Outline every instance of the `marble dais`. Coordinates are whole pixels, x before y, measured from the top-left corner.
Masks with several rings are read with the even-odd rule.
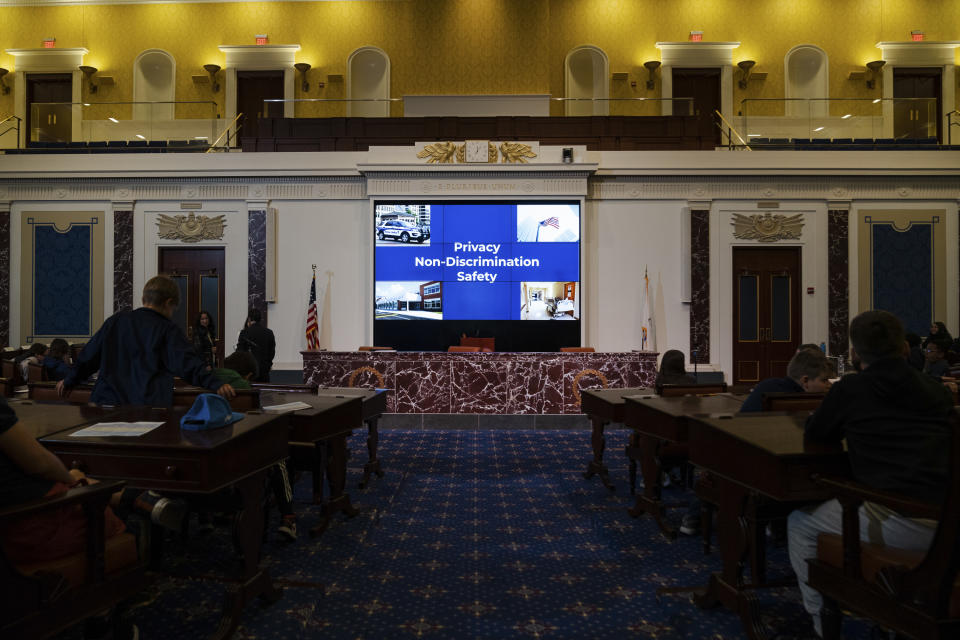
[[[580,391],[584,389],[652,386],[656,375],[656,352],[576,353],[503,353],[389,352],[320,352],[303,352],[305,382],[325,386],[379,387],[393,390],[388,399],[388,411],[392,413],[580,414]]]

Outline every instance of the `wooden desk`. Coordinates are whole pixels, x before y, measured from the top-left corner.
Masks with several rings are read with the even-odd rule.
[[[625,400],[624,423],[634,430],[634,444],[640,448],[641,454],[640,464],[644,485],[643,492],[637,495],[635,506],[627,511],[634,518],[646,512],[654,517],[662,533],[672,540],[678,532],[665,521],[665,506],[661,498],[662,493],[663,457],[687,458],[688,417],[698,413],[732,413],[738,411],[743,401],[741,397],[727,394],[709,396],[691,396],[663,397],[652,395],[629,396]]]
[[[212,638],[228,638],[236,629],[244,603],[258,595],[271,602],[280,598],[282,592],[275,588],[266,570],[259,566],[260,551],[264,530],[264,481],[267,469],[288,456],[286,421],[280,416],[250,411],[243,420],[223,428],[201,432],[181,430],[179,422],[186,409],[156,409],[129,407],[112,410],[84,407],[89,412],[103,411],[102,417],[120,421],[166,421],[163,425],[140,437],[70,437],[79,427],[57,432],[40,440],[69,467],[79,468],[97,479],[123,479],[132,487],[207,495],[233,485],[240,496],[240,508],[234,528],[235,543],[243,552],[241,583],[230,588],[219,626]]]
[[[314,503],[321,504],[321,523],[310,530],[311,536],[318,536],[327,529],[334,514],[341,511],[351,518],[360,512],[351,504],[350,497],[345,491],[348,450],[346,441],[353,431],[362,424],[363,400],[360,395],[344,396],[314,396],[300,393],[264,392],[260,400],[265,407],[299,401],[311,405],[311,409],[303,409],[283,414],[289,429],[290,453],[294,467],[312,472]],[[324,476],[329,484],[329,495],[324,498]]]
[[[598,474],[603,485],[611,490],[615,488],[609,478],[609,470],[603,462],[603,456],[606,444],[604,434],[605,425],[612,422],[619,423],[624,423],[625,396],[640,395],[653,393],[651,388],[628,387],[613,389],[590,389],[581,391],[581,411],[589,417],[592,427],[592,436],[591,441],[593,452],[593,458],[589,463],[584,475],[587,480]]]
[[[739,615],[748,638],[759,639],[767,637],[750,590],[759,585],[746,583],[743,576],[744,560],[755,552],[754,546],[764,543],[760,534],[753,534],[758,510],[764,502],[793,503],[811,503],[830,499],[829,491],[815,485],[811,479],[813,474],[842,476],[850,474],[846,452],[836,448],[804,446],[803,429],[807,413],[749,413],[726,417],[697,416],[689,418],[689,452],[691,461],[713,474],[718,490],[718,535],[723,564],[722,572],[712,574],[704,594],[694,598],[698,606],[705,608],[721,603]]]
[[[9,406],[17,415],[19,425],[23,426],[34,438],[39,439],[69,429],[88,424],[95,421],[99,421],[116,412],[86,405],[80,405],[61,403],[42,403],[29,400],[15,400],[9,402]]]
[[[377,453],[379,437],[377,424],[379,419],[386,410],[388,389],[376,389],[345,387],[326,387],[317,389],[317,395],[337,397],[348,396],[359,396],[362,400],[362,420],[368,425],[368,436],[367,440],[368,460],[363,469],[363,476],[359,485],[360,490],[365,488],[372,473],[382,478],[384,474]]]

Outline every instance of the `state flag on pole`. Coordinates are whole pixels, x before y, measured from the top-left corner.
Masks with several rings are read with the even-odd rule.
[[[651,329],[651,317],[649,299],[649,277],[645,266],[644,281],[644,287],[641,314],[641,350],[648,350],[648,341],[650,337]]]
[[[314,272],[311,283],[307,314],[305,333],[307,350],[317,350],[319,347],[319,338],[318,323],[316,305],[316,296],[315,273]]]

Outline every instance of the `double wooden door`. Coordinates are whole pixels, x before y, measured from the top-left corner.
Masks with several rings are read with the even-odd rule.
[[[264,99],[284,99],[284,71],[237,71],[237,112],[242,113],[240,138],[256,138],[259,130],[259,119],[269,117],[282,117],[284,111],[282,103],[264,103]]]
[[[171,247],[160,247],[159,252],[158,272],[172,278],[180,290],[181,302],[175,313],[173,320],[192,342],[194,329],[201,311],[208,312],[214,324],[216,332],[217,364],[222,363],[224,356],[224,337],[225,249],[221,247],[195,247],[191,248]]]
[[[685,103],[675,102],[673,109],[674,115],[695,115],[703,121],[703,127],[708,127],[712,130],[715,145],[721,145],[721,131],[719,127],[714,126],[714,112],[722,110],[721,93],[721,70],[717,68],[673,68],[672,73],[672,97],[677,98],[693,98],[693,113],[687,113]]]
[[[72,74],[26,74],[26,130],[29,141],[42,142],[72,142]]]
[[[800,247],[771,248],[735,247],[733,251],[733,298],[734,302],[733,343],[733,375],[735,384],[753,384],[768,377],[785,377],[787,365],[800,343],[801,330],[800,295]]]
[[[924,68],[908,68],[898,67],[893,70],[894,94],[894,138],[922,138],[935,137],[942,142],[941,99],[942,69],[938,67]]]

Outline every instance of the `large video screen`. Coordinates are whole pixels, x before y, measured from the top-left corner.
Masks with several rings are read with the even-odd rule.
[[[374,209],[375,258],[374,307],[374,338],[377,345],[406,350],[444,350],[462,336],[495,338],[497,351],[541,351],[579,345],[581,312],[580,251],[581,218],[579,202],[376,202]]]

